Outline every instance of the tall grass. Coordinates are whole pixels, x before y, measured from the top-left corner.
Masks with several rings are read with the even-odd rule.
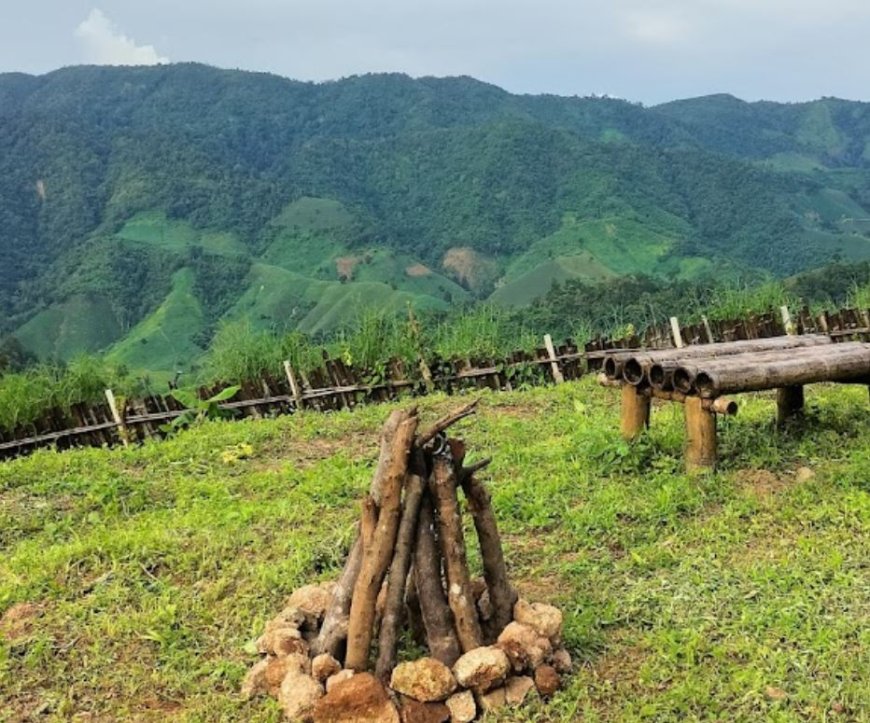
[[[791,295],[780,282],[771,281],[754,287],[744,286],[726,286],[713,291],[705,313],[711,319],[724,320],[741,318],[750,314],[760,314],[774,311],[785,305],[793,307],[798,306],[798,300]]]
[[[866,310],[870,308],[870,280],[863,285],[855,284],[849,294],[847,303],[849,307]]]
[[[426,337],[432,340],[428,349],[443,358],[476,357],[496,357],[503,356],[515,350],[528,350],[540,345],[540,339],[526,327],[518,322],[516,317],[496,306],[483,305],[446,317],[426,331]]]

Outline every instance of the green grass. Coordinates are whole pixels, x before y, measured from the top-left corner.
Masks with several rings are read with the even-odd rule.
[[[480,415],[460,425],[473,457],[493,456],[489,478],[512,577],[526,598],[557,603],[566,613],[565,637],[578,669],[549,707],[502,713],[493,721],[866,720],[870,717],[870,577],[866,563],[870,535],[870,415],[865,388],[815,386],[808,390],[807,420],[775,432],[771,395],[743,395],[740,416],[722,423],[722,468],[715,474],[686,477],[681,468],[682,414],[675,404],[655,408],[650,434],[632,446],[618,441],[618,395],[587,380],[558,387],[484,396]],[[390,407],[370,406],[347,412],[239,422],[210,422],[170,440],[124,450],[45,451],[0,466],[0,611],[6,618],[0,642],[0,720],[16,720],[37,709],[46,719],[279,721],[277,708],[270,700],[240,701],[237,691],[253,658],[245,649],[296,586],[337,575],[375,461],[377,432]],[[460,400],[437,397],[418,400],[426,420],[456,406]],[[241,442],[253,445],[253,456],[227,465],[221,452]],[[29,614],[11,626],[9,609],[30,602]],[[812,478],[797,480],[799,467],[812,469]]]
[[[122,335],[123,331],[108,300],[95,295],[75,295],[61,304],[43,310],[14,332],[22,345],[43,360],[68,360],[79,354],[99,351],[106,348]]]
[[[174,274],[172,290],[160,306],[150,315],[138,324],[117,344],[110,351],[107,358],[110,362],[125,364],[132,370],[154,373],[170,374],[179,369],[186,370],[192,362],[204,353],[195,340],[197,335],[204,327],[204,312],[194,292],[194,277],[192,269],[184,268]]]
[[[240,241],[231,233],[219,231],[201,231],[182,220],[169,219],[161,212],[147,212],[138,214],[125,223],[116,236],[123,241],[145,244],[167,250],[184,253],[195,247],[199,247],[205,252],[218,255],[245,256],[249,252]]]

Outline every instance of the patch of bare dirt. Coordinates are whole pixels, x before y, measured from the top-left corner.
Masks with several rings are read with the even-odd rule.
[[[425,277],[431,275],[432,271],[426,266],[419,263],[406,267],[405,271],[406,275],[413,278]]]
[[[458,282],[472,289],[479,289],[491,280],[496,270],[495,262],[483,256],[470,247],[454,247],[447,251],[442,262],[443,268],[452,274]]]
[[[23,602],[12,605],[0,618],[0,636],[9,641],[13,641],[26,636],[30,634],[36,621],[43,611],[43,606],[35,603]]]
[[[767,470],[756,470],[740,470],[737,474],[737,480],[743,490],[759,498],[766,498],[776,494],[786,488],[788,484],[787,480]]]
[[[361,257],[355,256],[344,256],[336,259],[335,264],[338,277],[340,280],[351,281],[353,277],[353,273],[357,265],[362,261]]]

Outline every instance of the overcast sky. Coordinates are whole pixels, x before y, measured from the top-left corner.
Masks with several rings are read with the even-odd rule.
[[[42,73],[61,66],[82,63],[141,64],[194,60],[219,66],[268,71],[302,80],[321,80],[374,71],[400,71],[415,75],[470,75],[516,92],[573,95],[605,94],[648,103],[725,91],[746,99],[803,100],[829,95],[870,101],[870,0],[533,0],[304,0],[0,0],[0,70]]]

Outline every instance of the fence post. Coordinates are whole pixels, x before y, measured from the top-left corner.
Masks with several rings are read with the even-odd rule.
[[[125,448],[129,443],[128,432],[125,420],[118,407],[113,391],[110,389],[105,389],[105,396],[109,405],[113,419],[118,428],[120,438]]]
[[[683,348],[684,345],[680,329],[678,318],[674,316],[670,318],[670,323],[674,344],[676,348]]]
[[[560,384],[564,382],[564,377],[559,367],[558,359],[556,355],[552,339],[550,334],[544,334],[544,343],[549,357],[552,374],[556,384]]]
[[[788,305],[783,305],[780,309],[783,326],[787,335],[796,335],[796,328],[792,321],[789,310]]]
[[[702,315],[702,320],[707,338],[708,343],[711,344],[715,343],[715,340],[710,323],[706,315]]]
[[[285,360],[283,363],[286,376],[288,380],[291,390],[291,392],[295,400],[297,410],[301,410],[303,406],[304,401],[301,390],[289,360]]]

